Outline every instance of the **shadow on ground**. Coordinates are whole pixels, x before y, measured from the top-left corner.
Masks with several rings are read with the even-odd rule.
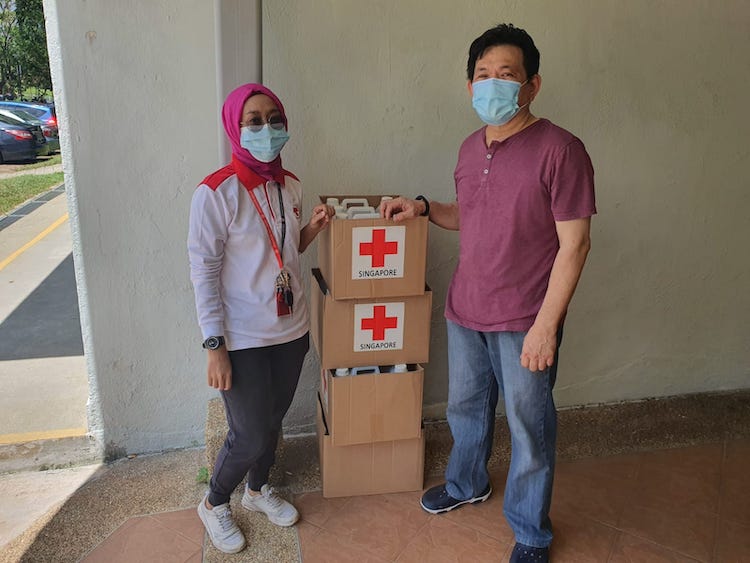
[[[69,356],[83,356],[83,349],[74,268],[72,254],[69,254],[59,265],[0,325],[0,361]]]

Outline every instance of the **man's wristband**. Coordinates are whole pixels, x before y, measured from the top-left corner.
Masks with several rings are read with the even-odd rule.
[[[424,202],[425,206],[425,211],[420,215],[429,217],[430,211],[430,204],[428,200],[422,195],[417,195],[419,196],[416,196],[415,200],[419,200]]]

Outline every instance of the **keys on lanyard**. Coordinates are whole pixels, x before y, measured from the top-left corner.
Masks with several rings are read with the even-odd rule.
[[[277,315],[280,316],[284,316],[291,315],[293,311],[293,294],[291,286],[291,279],[290,274],[283,269],[276,278],[276,293]]]
[[[291,278],[289,273],[283,269],[283,263],[282,254],[285,241],[286,227],[286,223],[281,185],[277,184],[279,203],[279,211],[281,226],[281,244],[277,245],[276,239],[269,223],[252,189],[245,187],[264,225],[271,245],[280,268],[280,272],[276,278],[275,283],[275,299],[277,307],[277,313],[278,317],[291,315],[293,312],[293,294],[291,286]]]

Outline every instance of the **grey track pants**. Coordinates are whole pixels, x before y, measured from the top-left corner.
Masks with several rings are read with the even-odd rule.
[[[309,348],[308,333],[301,338],[284,344],[233,351],[229,352],[232,369],[232,385],[230,390],[221,392],[225,408],[229,430],[225,441],[217,457],[210,484],[209,504],[215,506],[228,502],[232,492],[247,474],[250,488],[257,491],[268,481],[268,476],[275,459],[275,452],[283,418],[291,404],[298,382],[304,358]]]

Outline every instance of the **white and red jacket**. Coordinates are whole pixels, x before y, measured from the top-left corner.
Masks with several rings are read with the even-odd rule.
[[[302,336],[308,331],[309,316],[303,292],[299,260],[300,216],[302,194],[300,182],[295,176],[285,175],[281,188],[286,224],[285,242],[282,251],[284,269],[290,274],[294,300],[293,314],[281,317],[277,315],[275,284],[280,269],[264,224],[245,187],[251,188],[276,238],[276,245],[281,245],[281,224],[278,183],[263,179],[235,159],[231,164],[210,175],[197,187],[192,200],[189,223],[188,247],[191,277],[194,288],[198,321],[204,338],[224,335],[228,351],[286,343]]]

